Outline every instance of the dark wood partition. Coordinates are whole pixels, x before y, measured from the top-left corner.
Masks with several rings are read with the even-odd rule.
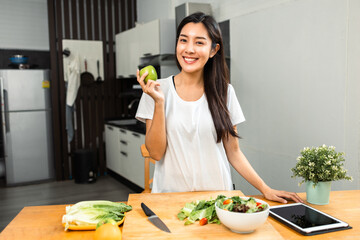
[[[136,0],[48,0],[48,7],[50,50],[50,59],[53,119],[54,147],[54,152],[57,180],[63,180],[72,178],[73,152],[79,149],[90,149],[95,152],[97,159],[97,166],[98,174],[102,175],[106,173],[104,134],[104,120],[121,117],[121,100],[118,93],[120,87],[115,78],[115,35],[135,26],[136,17]],[[87,40],[99,40],[103,42],[104,67],[104,81],[99,83],[82,78],[75,105],[74,120],[74,139],[69,144],[67,136],[65,116],[66,92],[63,69],[62,39]]]

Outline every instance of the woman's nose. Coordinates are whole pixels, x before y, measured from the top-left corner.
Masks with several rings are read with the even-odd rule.
[[[186,46],[185,51],[187,53],[194,53],[194,48],[193,44],[189,42]]]

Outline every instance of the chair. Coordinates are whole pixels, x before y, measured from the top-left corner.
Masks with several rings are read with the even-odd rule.
[[[150,162],[154,164],[155,164],[156,161],[150,157],[148,150],[146,148],[145,144],[142,144],[140,150],[141,148],[141,153],[144,158],[144,163],[145,169],[144,173],[145,179],[144,189],[143,193],[150,193],[151,191],[150,185],[153,181],[152,177],[150,180]]]

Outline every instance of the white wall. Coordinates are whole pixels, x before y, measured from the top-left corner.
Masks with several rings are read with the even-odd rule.
[[[47,0],[0,0],[0,48],[5,49],[19,49],[42,50],[49,50],[48,16],[47,15]]]
[[[285,4],[279,4],[270,8],[263,9],[231,19],[231,73],[234,85],[248,121],[239,127],[244,140],[240,141],[244,151],[265,181],[278,188],[295,191],[298,180],[290,179],[291,173],[289,169],[295,165],[300,149],[306,146],[333,145],[340,151],[345,151],[347,155],[346,167],[355,178],[355,182],[337,182],[332,185],[334,190],[359,188],[359,106],[355,103],[360,103],[359,86],[356,76],[357,67],[349,65],[359,61],[359,54],[354,53],[352,48],[356,47],[355,42],[359,36],[356,29],[356,19],[349,19],[349,16],[356,17],[360,12],[355,7],[355,1],[331,0],[304,0],[300,1],[290,1]],[[353,77],[348,76],[351,72]]]
[[[360,39],[360,2],[356,0],[220,0],[218,1],[193,1],[211,3],[214,17],[219,21],[230,19],[231,55],[231,78],[244,112],[247,121],[239,126],[240,135],[245,139],[239,141],[245,154],[264,180],[272,187],[292,191],[304,191],[304,187],[298,188],[299,179],[292,179],[290,170],[295,164],[300,151],[304,146],[316,146],[324,144],[336,146],[338,151],[346,151],[346,167],[354,178],[354,182],[340,181],[333,184],[333,190],[360,189],[360,130],[359,126],[360,114],[360,80],[360,49],[359,45]],[[241,189],[246,195],[259,193],[234,172],[233,177],[237,189]],[[168,9],[168,18],[174,17],[174,7],[188,1],[173,0],[160,11],[164,13]],[[138,13],[145,10],[141,5],[146,0],[138,0]],[[145,20],[151,20],[165,15],[152,14]],[[160,4],[155,7],[161,8]],[[137,18],[141,19],[140,13]]]

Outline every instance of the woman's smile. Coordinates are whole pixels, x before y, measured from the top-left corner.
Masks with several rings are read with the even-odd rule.
[[[191,64],[195,63],[198,59],[199,58],[187,57],[183,57],[184,61],[188,64]]]

